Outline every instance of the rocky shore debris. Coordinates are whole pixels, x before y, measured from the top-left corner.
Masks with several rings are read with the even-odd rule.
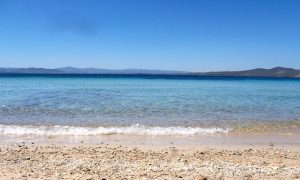
[[[291,179],[300,177],[300,152],[296,152],[273,148],[259,149],[254,148],[242,150],[220,150],[207,148],[205,149],[194,149],[186,150],[174,147],[155,149],[157,148],[147,149],[133,147],[106,145],[105,144],[85,146],[80,144],[75,146],[49,145],[39,145],[31,144],[3,145],[0,148],[0,179],[38,179],[42,177],[48,179],[134,179],[197,179],[201,180],[212,179],[226,179],[230,178],[247,179],[270,179],[274,178],[283,179]]]

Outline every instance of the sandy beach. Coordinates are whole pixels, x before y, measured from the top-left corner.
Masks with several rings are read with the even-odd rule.
[[[226,0],[86,0],[0,0],[0,180],[173,180],[269,180],[300,180],[300,32],[300,0]]]
[[[220,137],[202,137],[202,144],[197,144],[193,141],[186,139],[163,137],[149,137],[147,142],[140,140],[144,137],[128,137],[124,136],[123,142],[121,136],[113,136],[102,139],[97,142],[90,137],[90,141],[83,137],[72,138],[62,137],[14,137],[15,142],[9,141],[10,137],[1,137],[0,154],[0,168],[1,179],[295,179],[300,178],[300,147],[298,143],[291,143],[293,140],[289,143],[286,136],[286,143],[282,142],[279,137],[274,137],[271,142],[272,135],[264,138],[255,137],[243,138],[245,143],[237,138],[234,144],[234,137],[227,137],[227,141],[224,141],[224,136]],[[217,141],[211,142],[211,138],[219,138],[219,144]],[[251,138],[256,138],[256,143],[251,142]],[[190,142],[190,144],[184,144],[181,142]],[[133,141],[128,141],[128,139],[133,139]]]

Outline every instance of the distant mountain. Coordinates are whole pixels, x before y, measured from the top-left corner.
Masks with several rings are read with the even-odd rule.
[[[290,68],[280,67],[276,67],[274,68],[269,69],[259,68],[250,70],[238,71],[225,71],[213,72],[197,73],[193,73],[194,75],[207,76],[225,76],[244,77],[279,77],[296,78],[300,78],[300,70]]]
[[[156,70],[138,69],[132,69],[114,70],[105,69],[89,68],[81,68],[69,67],[66,67],[62,68],[58,68],[55,70],[63,71],[64,73],[73,74],[184,74],[188,72],[176,71],[160,70]]]
[[[158,70],[135,69],[114,70],[105,69],[89,68],[82,68],[68,67],[65,67],[61,68],[52,69],[38,68],[0,68],[0,74],[145,74],[154,75],[156,74],[161,75],[166,74],[170,75],[177,74],[186,74],[187,72],[178,71]]]
[[[230,76],[237,77],[279,77],[296,78],[300,78],[300,70],[290,68],[278,67],[267,69],[259,68],[250,70],[238,71],[230,71],[208,72],[200,72],[196,73],[180,71],[157,70],[135,69],[113,70],[104,69],[90,68],[63,67],[63,68],[50,69],[40,68],[0,68],[0,74],[137,74],[160,75],[187,75],[210,76],[222,76],[226,77]]]
[[[58,74],[63,73],[65,72],[56,69],[52,69],[38,68],[0,68],[0,73],[3,74]]]

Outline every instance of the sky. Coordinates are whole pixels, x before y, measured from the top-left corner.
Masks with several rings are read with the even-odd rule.
[[[35,67],[52,68],[69,66],[80,67],[88,67],[112,69],[125,69],[129,68],[196,71],[241,70],[260,67],[267,68],[282,66],[300,69],[300,0],[294,0],[42,0],[0,0],[0,67]]]

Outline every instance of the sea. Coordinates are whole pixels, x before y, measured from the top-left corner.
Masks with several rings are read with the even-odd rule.
[[[163,135],[170,136],[175,135],[186,136],[252,132],[277,132],[300,133],[300,79],[274,78],[211,77],[204,77],[188,75],[48,75],[2,74],[0,78],[0,135],[54,135],[95,136],[117,134],[148,135]]]

